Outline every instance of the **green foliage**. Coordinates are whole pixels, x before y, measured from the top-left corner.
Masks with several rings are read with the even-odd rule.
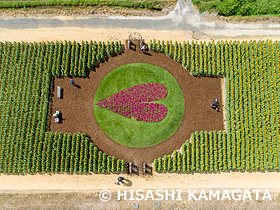
[[[278,15],[280,12],[280,8],[279,1],[277,0],[192,0],[193,4],[197,5],[199,9],[200,12],[209,11],[209,12],[213,12],[218,11],[219,16],[220,15],[229,16],[243,16],[262,15],[266,15],[268,14],[273,15]]]
[[[154,159],[153,167],[155,171],[158,171],[158,159]]]
[[[90,44],[83,41],[81,45],[75,42],[66,42],[42,42],[38,43],[0,42],[0,134],[0,173],[63,172],[74,172],[85,173],[89,171],[97,172],[99,169],[96,163],[99,159],[98,154],[98,148],[94,146],[84,134],[73,134],[52,133],[46,132],[51,82],[52,75],[69,75],[71,71],[75,75],[84,74],[84,68],[93,55],[87,53]],[[121,169],[112,171],[107,165],[102,165],[103,170],[105,167],[106,172],[121,172],[126,166],[124,163]],[[78,62],[73,67],[72,71],[69,69],[74,62]],[[114,159],[111,165],[116,165],[116,159]],[[94,52],[93,42],[91,42],[92,51]],[[119,48],[121,43],[117,42]],[[111,41],[110,45],[114,46]],[[76,70],[78,66],[79,71]]]
[[[58,0],[60,1],[54,0],[49,0],[45,1],[41,0],[42,1],[39,0],[35,1],[1,1],[0,4],[0,8],[4,8],[8,9],[9,8],[25,8],[38,7],[47,6],[51,7],[58,6],[98,6],[96,5],[105,6],[118,6],[132,8],[142,8],[156,10],[161,10],[164,5],[168,4],[164,1],[133,1],[113,0],[114,1],[106,0]]]
[[[228,54],[228,43],[220,42],[218,41],[216,44],[212,42],[206,43],[207,42],[200,43],[192,41],[192,43],[184,42],[183,45],[175,41],[174,46],[171,41],[167,41],[167,45],[164,45],[164,42],[159,42],[153,46],[153,44],[151,50],[155,49],[155,51],[165,53],[176,61],[183,64],[181,65],[187,70],[194,76],[224,76],[226,72],[225,66]],[[166,52],[156,50],[158,49],[166,49]],[[156,43],[156,40],[154,40],[152,43]]]
[[[184,99],[180,87],[172,75],[163,69],[156,66],[144,63],[135,63],[131,64],[128,64],[121,66],[107,74],[100,84],[94,98],[94,115],[99,125],[108,136],[115,141],[123,145],[133,147],[147,147],[158,144],[171,136],[178,128],[183,117],[184,109]],[[169,114],[165,118],[165,119],[156,123],[151,123],[147,124],[146,122],[133,120],[130,119],[117,114],[109,110],[96,106],[98,102],[122,90],[144,83],[159,83],[165,85],[168,91],[168,96],[165,98],[160,100],[159,103],[166,106]],[[108,119],[105,122],[104,119]]]
[[[114,157],[109,156],[101,151],[98,151],[98,148],[83,134],[66,134],[47,132],[42,143],[42,149],[46,145],[53,145],[56,149],[56,158],[53,160],[54,162],[47,163],[49,158],[45,159],[43,157],[42,166],[38,172],[47,172],[51,172],[50,167],[46,167],[44,171],[42,169],[44,165],[55,164],[55,172],[71,172],[82,173],[93,172],[108,173],[106,172],[112,173],[124,171],[126,168],[126,164],[121,159],[121,167],[119,170],[115,167],[118,160]],[[71,154],[75,155],[75,166],[71,163],[73,158]],[[40,153],[40,157],[45,155]],[[97,161],[99,164],[95,165]],[[76,147],[72,146],[76,145]]]
[[[233,15],[237,14],[239,9],[240,9],[240,5],[238,0],[228,0],[226,1],[221,1],[223,2],[218,5],[218,11],[220,15],[230,16]]]
[[[82,41],[82,43],[73,42],[69,41],[62,42],[55,42],[57,43],[50,42],[50,47],[48,52],[51,56],[53,52],[53,57],[48,58],[53,62],[50,66],[53,75],[57,77],[65,76],[84,77],[88,75],[90,70],[92,70],[98,63],[106,60],[110,56],[117,56],[123,52],[123,47],[120,41],[113,42],[113,41],[107,43],[105,46],[105,42],[97,44],[91,40],[90,43]]]
[[[183,144],[182,149],[182,170],[179,170],[181,160],[176,152],[173,153],[172,161],[173,171],[192,172],[238,170],[244,171],[257,170],[279,170],[280,146],[279,130],[280,122],[279,116],[280,106],[279,107],[280,93],[279,85],[280,79],[280,75],[278,70],[280,66],[280,42],[268,40],[266,41],[255,41],[245,42],[227,41],[203,43],[198,44],[193,42],[189,47],[191,48],[191,68],[187,70],[196,75],[215,76],[225,75],[226,79],[226,94],[227,132],[223,131],[207,131],[196,132],[192,134],[190,140]],[[170,156],[164,156],[163,161],[163,171],[171,171],[170,163]]]

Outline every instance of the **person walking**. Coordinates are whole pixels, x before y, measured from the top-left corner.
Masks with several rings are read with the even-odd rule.
[[[73,78],[72,80],[71,78],[70,83],[73,85],[75,85]]]
[[[123,181],[126,179],[123,177],[118,177],[118,182],[125,183]]]

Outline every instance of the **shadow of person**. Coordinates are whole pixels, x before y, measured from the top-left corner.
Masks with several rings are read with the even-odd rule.
[[[80,86],[75,84],[75,87],[79,89],[82,87]]]
[[[126,179],[123,181],[123,185],[128,187],[132,186],[132,182],[130,180]]]
[[[145,55],[152,56],[149,52],[143,52]]]

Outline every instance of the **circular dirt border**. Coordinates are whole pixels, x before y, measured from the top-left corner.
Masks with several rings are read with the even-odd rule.
[[[51,131],[55,132],[70,133],[78,133],[76,132],[86,133],[98,148],[109,155],[128,161],[152,163],[154,159],[166,155],[171,154],[174,150],[178,150],[185,141],[190,138],[191,134],[196,131],[207,130],[223,130],[223,111],[218,113],[210,107],[213,98],[217,98],[222,103],[221,78],[192,77],[181,65],[166,55],[149,51],[150,54],[145,54],[138,51],[126,50],[123,54],[116,57],[110,57],[108,61],[100,64],[98,68],[90,73],[89,78],[75,78],[75,83],[82,87],[79,90],[69,83],[69,78],[55,78],[54,82],[55,87],[60,86],[64,88],[65,97],[61,100],[56,97],[56,87],[52,99],[54,107],[62,112],[65,120],[60,124],[51,122]],[[94,113],[92,107],[94,96],[100,83],[107,74],[118,67],[130,63],[148,63],[164,69],[170,73],[176,80],[182,91],[185,102],[185,107],[184,116],[180,126],[173,136],[163,142],[151,147],[141,148],[126,147],[119,144],[108,137],[99,126],[94,117]]]
[[[107,74],[101,82],[94,97],[94,106],[93,104],[95,118],[102,129],[110,138],[124,146],[139,148],[154,146],[164,141],[170,137],[176,132],[180,125],[184,114],[185,104],[182,91],[174,77],[167,71],[157,66],[144,63],[135,63],[133,64],[128,64],[121,66]],[[159,100],[151,101],[151,103],[156,103],[164,105],[167,109],[167,114],[164,119],[158,122],[151,122],[137,121],[113,112],[107,109],[102,108],[96,105],[100,101],[117,93],[131,87],[142,84],[146,84],[149,83],[159,83],[166,87],[168,92],[167,96]]]

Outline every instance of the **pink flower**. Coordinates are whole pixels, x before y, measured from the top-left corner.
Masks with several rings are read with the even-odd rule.
[[[131,87],[125,90],[122,90],[115,94],[98,102],[96,105],[102,108],[105,108],[126,117],[132,118],[138,121],[155,122],[160,121],[164,119],[167,113],[167,109],[164,105],[156,103],[148,103],[150,102],[159,100],[166,97],[168,92],[165,86],[161,84],[155,83],[149,83],[145,84],[142,84]]]

